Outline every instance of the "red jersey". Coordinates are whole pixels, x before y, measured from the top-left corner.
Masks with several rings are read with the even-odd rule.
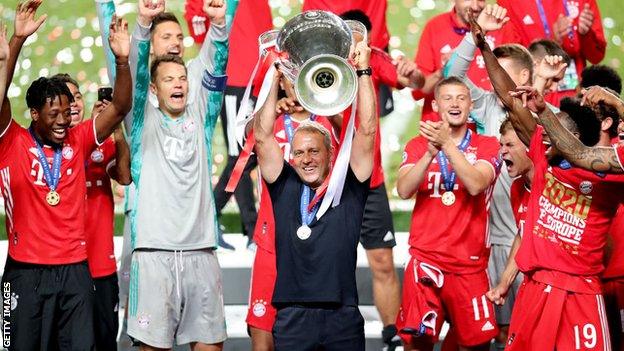
[[[458,176],[454,185],[455,203],[450,206],[443,205],[441,198],[445,190],[437,158],[434,158],[429,166],[425,177],[417,192],[411,221],[409,242],[411,255],[422,261],[435,265],[445,272],[465,274],[483,271],[487,266],[489,256],[488,229],[489,203],[495,180],[487,190],[476,196],[470,196]],[[470,142],[463,154],[470,163],[485,162],[491,165],[497,175],[500,164],[498,153],[499,144],[496,138],[473,133]],[[427,140],[423,137],[419,136],[410,140],[406,146],[401,167],[416,164],[427,150]]]
[[[449,12],[438,15],[429,20],[424,27],[416,53],[415,62],[423,74],[427,76],[441,69],[445,63],[450,57],[455,47],[457,47],[466,34],[470,32],[469,28],[458,22],[454,9]],[[487,90],[492,89],[488,74],[485,68],[485,61],[478,50],[466,76],[477,86]],[[516,38],[511,26],[504,26],[501,30],[488,33],[486,39],[492,48],[506,43],[515,42]],[[434,94],[425,94],[418,90],[414,90],[412,94],[416,100],[425,99],[421,118],[423,121],[430,120],[439,121],[439,116],[432,110],[431,103]]]
[[[271,11],[267,0],[240,0],[235,15],[230,35],[229,57],[226,72],[228,77],[227,86],[246,87],[248,81],[259,56],[259,50],[258,37],[263,33],[273,28]],[[203,43],[209,27],[209,19],[203,11],[203,0],[187,0],[185,6],[185,17],[191,35],[198,44]]]
[[[510,197],[511,205],[515,220],[517,226],[519,230],[519,234],[522,236],[524,232],[524,226],[526,219],[526,215],[528,207],[528,203],[531,192],[531,190],[527,188],[524,180],[521,176],[513,181],[510,190]]]
[[[613,242],[613,246],[611,252],[611,256],[603,274],[603,279],[608,279],[624,277],[624,252],[624,206],[620,206],[612,222],[609,232]]]
[[[386,18],[387,0],[342,0],[338,1],[334,0],[304,0],[302,11],[313,10],[323,10],[332,12],[339,15],[349,10],[356,9],[362,10],[369,18],[372,24],[371,35],[371,46],[382,48],[387,48],[390,36],[388,31]]]
[[[273,209],[271,199],[265,182],[261,180],[260,203],[258,213],[258,217],[255,228],[253,237],[256,244],[271,253],[275,253],[275,227]],[[285,161],[292,163],[291,147],[284,123],[284,115],[281,115],[276,121],[274,125],[274,135],[283,153]],[[332,142],[334,149],[338,151],[338,137],[333,132],[333,128],[327,117],[316,117],[315,121],[317,121],[330,131],[333,137]],[[300,123],[291,119],[293,130],[298,127]]]
[[[519,269],[525,273],[541,269],[561,272],[574,276],[590,276],[600,274],[603,270],[603,254],[607,234],[619,203],[624,199],[624,177],[618,176],[599,174],[572,167],[564,162],[562,166],[550,166],[545,155],[548,146],[543,144],[542,127],[538,127],[532,138],[529,150],[529,156],[532,160],[535,168],[525,227],[527,228],[516,258]]]
[[[586,59],[597,65],[604,58],[606,50],[606,44],[600,12],[595,0],[540,0],[532,1],[498,0],[499,4],[507,9],[507,15],[510,19],[508,26],[513,28],[519,36],[519,43],[527,47],[535,40],[545,38],[554,40],[553,31],[554,24],[560,15],[571,17],[573,21],[573,33],[571,38],[566,35],[563,39],[561,46],[571,57],[575,61],[575,65],[570,67],[571,74],[576,74],[576,82],[580,78],[580,74],[586,65]],[[578,34],[579,15],[586,3],[594,13],[594,20],[591,28],[587,34],[583,35]],[[539,4],[543,7],[544,15],[547,23],[545,24],[540,15]],[[571,86],[562,90],[571,90],[575,88]]]
[[[87,241],[87,253],[90,272],[92,277],[97,278],[107,276],[116,272],[116,262],[114,252],[113,236],[114,226],[114,204],[111,181],[107,171],[114,165],[116,154],[116,147],[113,137],[108,137],[104,143],[92,151],[86,162],[86,181],[87,193],[86,224],[85,229]]]
[[[56,190],[60,196],[60,202],[55,206],[50,206],[46,201],[46,196],[49,191],[39,159],[36,144],[28,130],[12,120],[7,128],[0,136],[0,172],[2,176],[0,187],[5,202],[6,220],[6,228],[9,244],[9,256],[16,261],[35,264],[69,264],[87,259],[85,228],[85,201],[86,193],[84,164],[89,154],[97,144],[92,120],[88,120],[67,131],[67,136],[62,147],[62,157],[59,182]],[[54,155],[53,148],[45,146],[43,148],[51,169]]]

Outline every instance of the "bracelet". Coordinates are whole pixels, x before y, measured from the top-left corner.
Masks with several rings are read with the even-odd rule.
[[[365,69],[357,69],[356,72],[357,76],[360,77],[363,75],[366,75],[371,76],[372,74],[372,69],[373,68],[369,67]]]

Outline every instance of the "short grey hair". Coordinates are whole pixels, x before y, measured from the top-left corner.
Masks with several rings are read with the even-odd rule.
[[[327,150],[331,150],[332,147],[330,131],[321,124],[315,121],[308,120],[299,124],[299,125],[295,130],[293,134],[293,141],[296,134],[299,132],[317,133],[323,136],[324,145],[326,146]]]

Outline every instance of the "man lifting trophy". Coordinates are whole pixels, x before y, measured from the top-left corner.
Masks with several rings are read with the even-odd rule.
[[[336,15],[322,11],[307,11],[288,21],[277,37],[276,46],[279,59],[278,69],[271,69],[259,97],[260,107],[253,120],[253,133],[258,163],[271,200],[275,223],[274,245],[276,272],[274,288],[271,300],[276,312],[273,335],[276,350],[311,349],[323,348],[327,350],[365,350],[364,321],[359,311],[355,275],[357,247],[364,208],[373,166],[373,151],[376,128],[374,94],[369,63],[370,49],[363,40],[354,47],[350,27]],[[354,117],[348,118],[344,139],[333,167],[332,133],[313,117],[338,115],[357,99],[359,125],[356,132],[353,127]],[[309,119],[300,123],[297,128],[285,122],[290,144],[287,162],[274,132],[276,119],[284,112],[284,117],[304,111],[310,115]],[[285,99],[277,101],[280,87],[287,91]],[[345,170],[339,170],[341,161]]]

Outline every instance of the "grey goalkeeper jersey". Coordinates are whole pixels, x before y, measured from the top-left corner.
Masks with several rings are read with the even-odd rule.
[[[220,111],[225,83],[224,71],[227,60],[227,28],[212,25],[198,57],[187,65],[189,86],[188,101],[185,112],[181,117],[173,119],[165,115],[148,95],[147,89],[149,76],[146,62],[149,55],[149,36],[137,29],[133,35],[134,47],[137,51],[136,86],[145,87],[143,93],[135,92],[134,112],[126,120],[131,129],[132,172],[136,190],[135,212],[132,219],[133,249],[146,248],[166,250],[191,250],[216,247],[216,216],[211,184],[211,145],[213,131]]]

